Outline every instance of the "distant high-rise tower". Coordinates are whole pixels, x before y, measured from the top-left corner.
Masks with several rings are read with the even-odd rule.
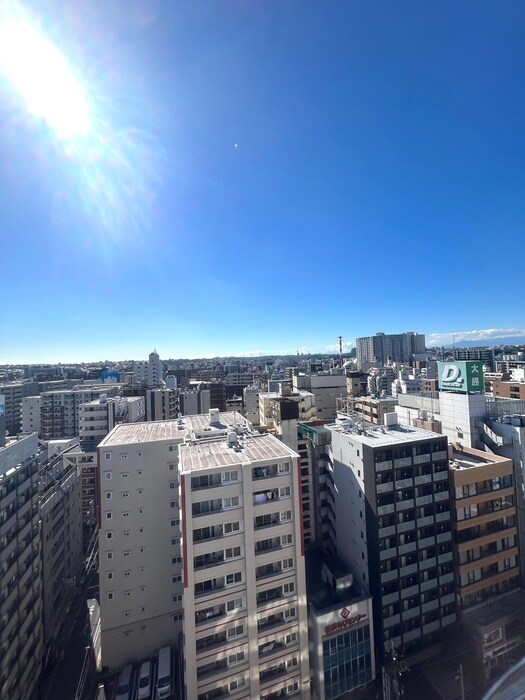
[[[410,363],[412,356],[416,354],[421,354],[425,352],[425,335],[412,332],[407,332],[399,334],[387,334],[379,332],[374,336],[357,338],[356,343],[358,366],[362,368],[374,363],[385,366],[388,362],[398,362],[406,364]]]

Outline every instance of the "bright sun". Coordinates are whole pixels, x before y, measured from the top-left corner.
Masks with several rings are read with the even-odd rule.
[[[44,120],[56,133],[59,138],[67,140],[88,134],[90,130],[90,116],[88,102],[83,88],[59,50],[23,17],[0,9],[0,76],[4,76],[20,95],[33,115]]]

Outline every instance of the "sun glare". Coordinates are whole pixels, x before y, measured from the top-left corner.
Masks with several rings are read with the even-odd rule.
[[[36,117],[43,119],[56,133],[59,138],[66,140],[87,135],[90,129],[90,118],[88,102],[84,89],[58,48],[44,36],[23,17],[19,17],[0,9],[0,75],[4,76],[19,94],[26,104],[28,111]]]

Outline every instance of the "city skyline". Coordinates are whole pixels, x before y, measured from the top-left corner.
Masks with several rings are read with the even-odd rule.
[[[3,332],[0,362],[68,362],[145,356],[156,344],[165,356],[218,356],[330,351],[341,334],[347,343],[360,336],[416,329],[427,335],[428,345],[524,336],[525,320],[518,304],[525,265],[519,253],[525,177],[519,165],[525,155],[520,135],[525,106],[519,76],[525,66],[525,52],[521,40],[525,10],[518,1],[472,9],[449,2],[395,7],[354,3],[207,3],[147,4],[134,0],[126,12],[115,2],[102,13],[96,3],[73,1],[65,14],[59,3],[8,3],[61,50],[87,101],[71,126],[20,92],[4,56],[0,54],[0,94],[7,108],[0,126],[2,148],[0,210],[7,259],[1,287]],[[497,251],[511,252],[513,264],[502,285]]]

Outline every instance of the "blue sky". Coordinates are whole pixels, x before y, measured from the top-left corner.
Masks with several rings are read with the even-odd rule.
[[[25,3],[33,19],[60,48],[84,86],[96,118],[93,140],[80,146],[63,143],[44,122],[26,112],[22,98],[0,76],[0,227],[3,246],[0,362],[56,362],[144,357],[155,346],[163,358],[265,352],[320,351],[365,334],[417,330],[437,340],[504,337],[525,334],[524,291],[525,145],[525,6],[524,2],[394,2],[287,0],[80,1]]]

